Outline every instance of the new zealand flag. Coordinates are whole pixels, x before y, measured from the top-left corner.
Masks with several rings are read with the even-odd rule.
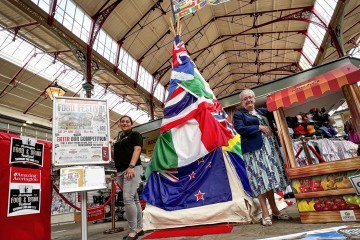
[[[232,196],[222,151],[220,147],[206,155],[206,156],[194,162],[189,165],[172,170],[159,172],[152,172],[149,178],[143,193],[143,199],[149,203],[165,210],[176,210],[202,206],[221,202],[232,201]]]

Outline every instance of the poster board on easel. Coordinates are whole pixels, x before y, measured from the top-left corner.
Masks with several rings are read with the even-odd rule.
[[[60,170],[60,186],[59,193],[76,192],[106,189],[105,171],[103,166],[72,166],[74,167],[62,168]]]
[[[53,105],[53,150],[52,157],[54,166],[84,165],[107,164],[111,161],[110,150],[110,143],[109,112],[108,105],[106,100],[98,100],[86,98],[55,97]]]

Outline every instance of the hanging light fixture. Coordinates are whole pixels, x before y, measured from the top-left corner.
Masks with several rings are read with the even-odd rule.
[[[52,86],[49,86],[46,90],[46,92],[52,101],[55,96],[64,96],[66,92],[62,87],[57,84],[57,82],[54,82],[56,83]]]

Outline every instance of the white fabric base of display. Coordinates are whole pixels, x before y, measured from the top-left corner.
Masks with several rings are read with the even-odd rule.
[[[204,225],[222,223],[245,223],[258,222],[261,217],[261,209],[259,204],[251,198],[246,195],[243,189],[243,187],[227,153],[223,152],[224,157],[231,190],[232,192],[232,201],[214,204],[198,207],[172,211],[166,211],[150,204],[147,204],[143,214],[144,224],[143,229],[148,230],[172,228],[200,225]],[[249,209],[246,205],[245,199],[249,204]]]

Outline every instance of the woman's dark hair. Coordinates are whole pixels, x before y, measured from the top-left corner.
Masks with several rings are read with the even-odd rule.
[[[131,124],[133,124],[133,121],[131,117],[127,115],[125,115],[121,117],[119,121],[120,123],[122,119],[126,117],[127,118],[130,120]]]

